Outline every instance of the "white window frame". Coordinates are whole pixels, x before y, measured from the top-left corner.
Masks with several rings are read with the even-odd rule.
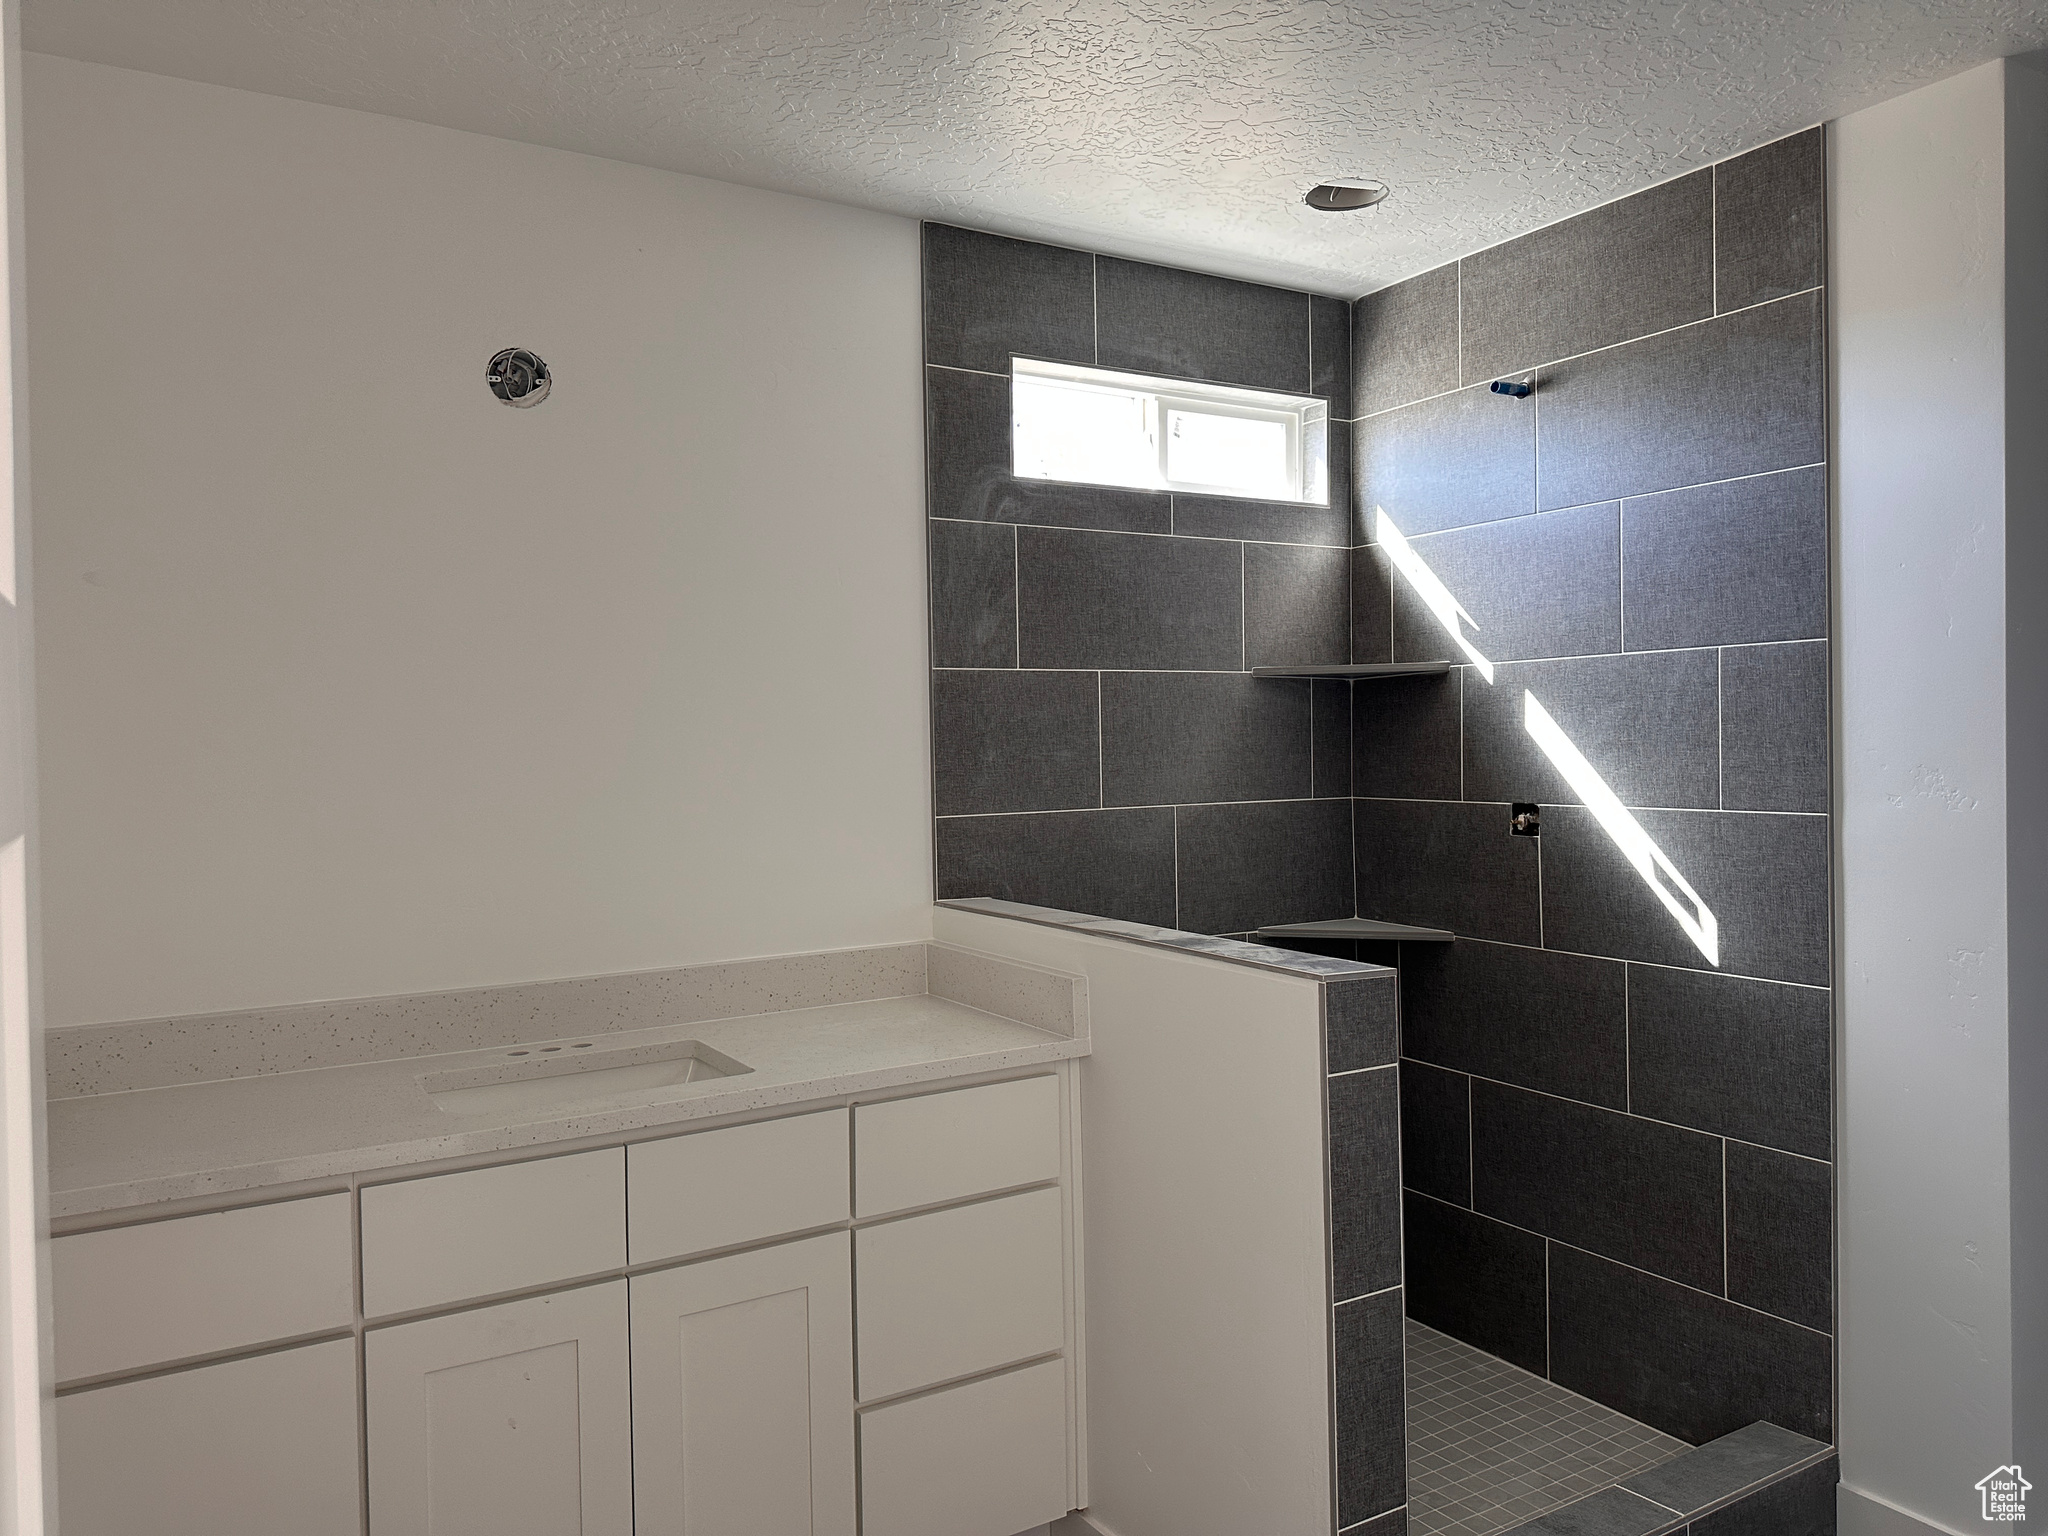
[[[1123,481],[1057,481],[1051,477],[1019,476],[1056,483],[1077,483],[1323,506],[1330,505],[1327,438],[1330,427],[1327,402],[1322,398],[1023,358],[1012,357],[1012,383],[1027,378],[1073,389],[1125,396],[1136,394],[1144,398],[1148,434],[1156,452],[1156,479],[1135,486]],[[1174,479],[1168,472],[1170,414],[1175,411],[1279,423],[1286,431],[1286,475],[1300,494],[1289,496],[1262,495],[1237,487]],[[1013,413],[1011,428],[1012,472],[1017,475],[1015,449],[1017,424]]]

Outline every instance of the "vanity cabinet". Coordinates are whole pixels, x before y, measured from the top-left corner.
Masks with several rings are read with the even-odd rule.
[[[335,1193],[56,1238],[59,1490],[67,1536],[361,1534],[365,1487],[370,1536],[1014,1536],[1084,1503],[1074,1410],[1078,1399],[1070,1066],[1052,1073],[961,1088],[935,1085],[891,1098],[449,1172],[404,1173]]]
[[[848,1235],[842,1232],[637,1276],[630,1283],[635,1488],[639,1536],[853,1536],[855,1501],[851,1268]]]

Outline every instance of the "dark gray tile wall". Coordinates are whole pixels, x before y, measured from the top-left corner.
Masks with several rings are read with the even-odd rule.
[[[1352,308],[1346,301],[929,224],[924,236],[936,889],[941,896],[991,895],[1217,934],[1353,914],[1351,685],[1251,679],[1252,667],[1349,661],[1352,618]],[[1010,362],[1021,355],[1324,396],[1332,403],[1332,501],[1324,507],[1026,481],[1010,474]]]
[[[1821,135],[1817,129],[1495,248],[1358,301],[1353,314],[1359,528],[1349,617],[1354,661],[1448,659],[1456,669],[1442,681],[1354,686],[1352,759],[1359,913],[1452,929],[1454,944],[1400,947],[1407,1306],[1414,1317],[1685,1439],[1700,1441],[1763,1418],[1826,1441],[1832,1420],[1829,621]],[[1717,918],[1717,955],[1704,956],[1525,728],[1528,697],[1541,704]],[[1460,634],[1493,665],[1490,683],[1392,564],[1374,521],[1380,509],[1468,614]],[[1509,805],[1541,805],[1541,838],[1508,836]],[[1535,380],[1523,401],[1484,388],[1502,376]]]

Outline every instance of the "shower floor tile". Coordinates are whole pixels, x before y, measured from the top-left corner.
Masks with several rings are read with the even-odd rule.
[[[1408,1536],[1493,1536],[1690,1450],[1689,1445],[1409,1319],[1407,1327]]]

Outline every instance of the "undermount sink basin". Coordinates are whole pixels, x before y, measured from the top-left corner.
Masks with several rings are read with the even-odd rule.
[[[753,1069],[694,1040],[618,1050],[598,1050],[589,1043],[516,1048],[506,1051],[502,1062],[421,1077],[421,1084],[438,1109],[455,1114],[511,1114],[590,1106],[632,1097],[644,1102],[662,1097],[657,1091],[747,1073]]]

